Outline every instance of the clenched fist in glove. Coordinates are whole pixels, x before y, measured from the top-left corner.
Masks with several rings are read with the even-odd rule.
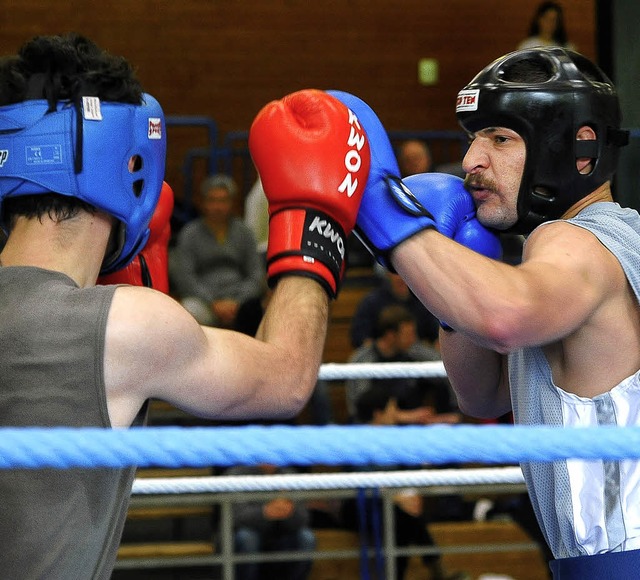
[[[429,173],[425,173],[405,177],[402,182],[415,200],[434,221],[439,232],[459,243],[476,252],[493,259],[500,259],[502,255],[502,248],[498,235],[484,227],[478,220],[476,216],[475,205],[471,196],[465,188],[461,178],[447,174]],[[452,330],[446,322],[440,321],[441,327],[446,331]],[[426,227],[432,227],[428,223]]]
[[[249,148],[262,182],[269,205],[270,222],[267,255],[267,267],[270,286],[284,275],[296,275],[312,277],[321,283],[331,297],[336,297],[345,266],[346,239],[353,229],[370,168],[370,150],[368,140],[355,114],[336,98],[323,91],[308,89],[290,94],[280,100],[269,103],[259,112],[250,129]]]
[[[462,179],[454,175],[434,173],[424,173],[406,177],[402,181],[425,216],[428,214],[437,230],[444,235],[465,246],[481,254],[494,259],[501,259],[502,249],[499,238],[496,234],[481,224],[476,217],[476,208],[472,197],[465,187]],[[430,226],[425,220],[426,227]]]
[[[171,232],[170,219],[173,211],[174,201],[173,191],[167,183],[163,182],[159,199],[155,210],[149,224],[150,234],[145,246],[127,266],[115,272],[99,277],[97,284],[125,284],[150,287],[168,294],[169,290],[168,269],[168,245]]]
[[[427,228],[433,228],[442,234],[490,257],[498,258],[501,253],[499,239],[475,219],[475,206],[471,195],[466,191],[460,178],[446,174],[430,173],[407,177],[401,181],[395,154],[385,129],[374,111],[363,101],[354,95],[337,91],[329,91],[356,113],[369,139],[371,150],[372,166],[357,221],[356,234],[383,265],[391,268],[389,257],[392,250],[406,239]]]

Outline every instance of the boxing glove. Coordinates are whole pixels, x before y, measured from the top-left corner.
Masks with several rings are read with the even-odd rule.
[[[360,207],[354,233],[364,245],[378,260],[382,265],[392,270],[391,264],[387,260],[387,251],[396,246],[395,240],[396,234],[391,225],[398,216],[403,217],[403,213],[396,208],[391,200],[396,196],[401,197],[405,195],[405,189],[400,178],[400,170],[396,156],[386,131],[380,120],[371,107],[360,98],[343,91],[329,90],[329,94],[337,98],[356,114],[361,125],[368,137],[371,150],[371,167],[362,202],[366,202],[366,207]],[[379,227],[378,221],[384,218],[390,226],[388,231]],[[410,225],[420,230],[424,227],[419,220]],[[402,224],[397,225],[402,228]]]
[[[391,250],[401,242],[423,229],[436,227],[433,217],[425,208],[420,205],[412,194],[402,182],[396,156],[385,129],[378,117],[369,105],[356,96],[342,91],[331,90],[327,92],[336,97],[356,114],[369,140],[371,151],[371,168],[354,232],[370,252],[388,269],[393,270],[388,258]]]
[[[346,239],[353,229],[370,167],[370,153],[369,144],[356,116],[340,101],[323,91],[308,89],[290,94],[280,100],[269,103],[258,113],[250,129],[249,146],[252,158],[260,176],[269,205],[270,222],[267,255],[268,282],[272,287],[280,277],[286,275],[308,276],[320,282],[332,298],[336,296],[345,267]]]
[[[475,207],[472,198],[463,186],[463,180],[452,175],[431,173],[401,179],[395,153],[383,125],[371,107],[356,96],[340,91],[328,91],[351,109],[358,117],[369,139],[371,150],[371,169],[355,227],[355,233],[384,266],[393,269],[388,258],[391,250],[403,241],[426,228],[434,228],[444,235],[481,252],[484,243],[489,256],[496,257],[496,238],[476,221],[469,223],[475,216]]]
[[[412,196],[433,218],[436,228],[440,233],[469,248],[485,256],[495,259],[501,259],[502,249],[498,235],[485,227],[477,220],[475,204],[472,197],[465,187],[462,179],[454,175],[434,173],[424,173],[406,177],[402,180],[404,185],[412,192]]]
[[[150,234],[145,246],[133,260],[124,268],[110,274],[100,276],[97,282],[99,284],[124,284],[151,287],[165,293],[169,294],[168,263],[168,245],[171,233],[170,219],[173,211],[174,199],[173,191],[167,183],[163,182],[158,203],[149,224]]]
[[[405,177],[403,182],[419,202],[423,202],[434,217],[439,232],[474,251],[493,259],[500,259],[502,255],[502,248],[498,235],[484,227],[476,218],[475,205],[471,196],[464,187],[462,179],[451,175],[432,173],[425,173]],[[439,321],[442,329],[448,332],[453,330],[445,321]]]

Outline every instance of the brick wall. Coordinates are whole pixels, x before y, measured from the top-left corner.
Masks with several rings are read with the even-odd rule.
[[[146,90],[158,97],[168,115],[203,115],[215,118],[222,134],[231,130],[247,130],[256,113],[265,102],[304,87],[337,88],[355,93],[371,103],[389,130],[457,129],[452,104],[459,88],[492,59],[512,49],[525,36],[529,20],[538,0],[400,0],[319,0],[104,0],[95,3],[78,0],[54,4],[47,0],[0,0],[0,22],[3,54],[12,53],[31,35],[77,31],[88,35],[110,51],[125,56],[135,63]],[[595,0],[563,0],[570,39],[588,56],[595,57]],[[179,129],[170,133],[167,177],[180,197],[182,190],[182,162],[186,149],[205,144],[205,132]],[[439,83],[433,87],[420,86],[417,79],[417,61],[427,56],[439,62]]]

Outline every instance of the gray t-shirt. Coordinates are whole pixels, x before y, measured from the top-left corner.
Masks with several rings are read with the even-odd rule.
[[[0,427],[39,426],[110,427],[105,392],[103,368],[106,323],[115,285],[82,289],[63,274],[32,267],[0,267]],[[109,579],[111,574],[124,523],[135,469],[70,469],[0,470],[0,575],[4,578],[66,580]]]

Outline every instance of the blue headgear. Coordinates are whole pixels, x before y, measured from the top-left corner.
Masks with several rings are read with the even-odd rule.
[[[164,176],[166,148],[166,135],[164,117],[160,105],[151,95],[145,94],[141,105],[99,101],[98,97],[82,97],[82,107],[67,101],[57,103],[56,111],[48,112],[49,106],[46,100],[30,100],[0,108],[0,216],[4,199],[15,196],[46,194],[52,192],[80,199],[113,216],[120,222],[116,249],[103,263],[101,273],[108,273],[125,267],[144,246],[149,236],[148,225],[158,201]]]
[[[542,222],[558,218],[577,201],[610,179],[615,172],[620,148],[628,143],[628,132],[620,129],[621,113],[615,88],[606,75],[585,57],[566,49],[553,47],[529,49],[514,52],[497,59],[478,74],[458,95],[456,110],[458,121],[467,132],[474,133],[488,127],[507,127],[518,133],[526,143],[526,159],[518,200],[518,222],[510,231],[527,234]],[[536,73],[538,80],[527,82],[513,80],[513,70],[524,65]],[[596,133],[596,141],[576,140],[577,130],[583,126],[590,126]],[[575,165],[578,158],[594,159],[592,172],[583,176]]]

